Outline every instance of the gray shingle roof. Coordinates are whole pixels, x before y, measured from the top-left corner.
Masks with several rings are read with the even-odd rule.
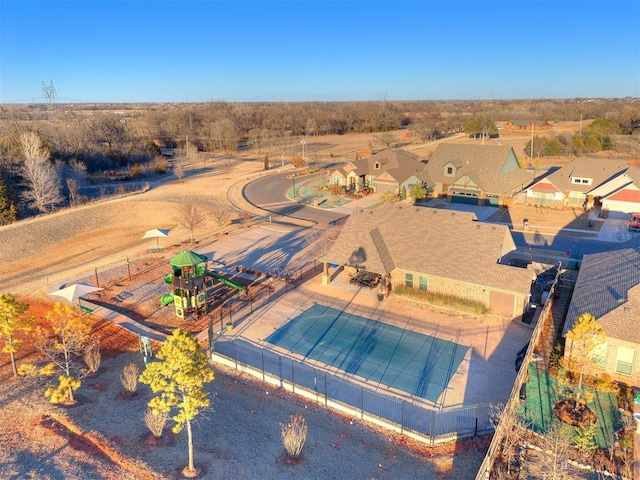
[[[505,195],[513,191],[518,191],[531,182],[534,177],[533,172],[519,167],[505,168],[505,164],[511,151],[517,160],[513,147],[503,146],[459,144],[449,143],[444,143],[439,145],[427,163],[428,174],[433,183],[445,183],[449,184],[465,175],[470,177],[484,193]],[[445,166],[450,163],[456,167],[456,173],[454,177],[445,175]]]
[[[465,212],[455,212],[423,207],[391,205],[373,210],[362,210],[353,212],[332,248],[323,260],[333,263],[358,267],[375,273],[388,274],[395,268],[399,268],[522,293],[529,293],[532,277],[530,270],[499,264],[498,260],[516,248],[508,227],[477,222],[474,214]]]
[[[640,284],[640,242],[635,241],[623,248],[584,256],[572,297],[563,331],[563,336],[572,328],[576,318],[584,313],[591,313],[601,322],[607,336],[640,343],[640,325],[638,321],[640,310],[640,303],[636,287]],[[631,309],[632,315],[625,312],[625,307]]]

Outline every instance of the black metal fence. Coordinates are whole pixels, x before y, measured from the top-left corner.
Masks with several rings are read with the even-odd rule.
[[[412,433],[425,438],[432,445],[445,438],[474,436],[492,430],[490,422],[490,404],[481,404],[437,410],[430,409],[418,404],[367,387],[299,361],[241,339],[233,339],[227,340],[220,338],[213,344],[213,352],[230,360],[235,366],[252,367],[254,375],[277,380],[282,388],[287,386],[295,393],[300,393],[313,398],[319,403],[329,406],[335,402],[349,407],[363,418],[366,415],[375,417],[389,423],[402,433]]]

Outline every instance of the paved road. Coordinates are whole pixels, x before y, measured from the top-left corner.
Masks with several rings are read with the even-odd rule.
[[[286,196],[286,192],[293,188],[293,178],[286,178],[292,172],[284,172],[263,177],[250,182],[245,186],[243,194],[245,199],[254,205],[273,214],[289,216],[296,218],[314,221],[321,227],[344,216],[344,213],[338,213],[330,210],[313,208],[291,200]],[[324,174],[324,173],[303,177],[305,181]],[[303,181],[301,177],[297,182]]]

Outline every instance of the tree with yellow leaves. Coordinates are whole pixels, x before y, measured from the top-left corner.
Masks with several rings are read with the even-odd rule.
[[[17,301],[13,295],[8,294],[0,294],[0,341],[4,342],[1,352],[9,353],[14,377],[18,376],[16,365],[15,356],[21,341],[15,338],[15,334],[20,331],[27,331],[31,330],[35,318],[24,316],[29,308],[28,304]]]
[[[585,313],[577,318],[572,328],[567,334],[567,338],[571,343],[566,347],[570,348],[570,363],[574,365],[579,372],[579,378],[577,386],[575,390],[575,397],[576,407],[580,403],[583,392],[583,378],[586,367],[590,365],[593,361],[593,357],[598,347],[605,343],[606,337],[601,324],[597,321],[593,315],[589,313]]]
[[[160,394],[151,399],[148,404],[154,413],[162,412],[168,413],[175,408],[176,414],[171,418],[176,422],[172,432],[179,433],[186,425],[188,440],[188,465],[185,471],[190,474],[195,474],[196,470],[194,464],[192,431],[191,422],[196,416],[210,405],[208,395],[204,390],[204,384],[213,381],[214,374],[197,340],[192,334],[177,328],[165,341],[156,356],[157,361],[150,362],[140,377],[139,381],[150,386],[153,392]]]
[[[73,392],[81,386],[80,378],[82,371],[80,360],[90,342],[90,335],[91,327],[85,319],[77,316],[73,306],[57,302],[53,305],[53,310],[47,313],[46,318],[50,326],[50,333],[42,329],[39,330],[37,348],[50,363],[40,373],[55,372],[60,373],[58,386],[49,388],[45,393],[52,403],[75,402]]]

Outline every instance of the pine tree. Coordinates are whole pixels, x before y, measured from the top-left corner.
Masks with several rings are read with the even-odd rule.
[[[0,340],[4,340],[4,345],[1,350],[5,353],[9,353],[14,377],[18,375],[16,366],[15,355],[21,342],[20,340],[14,337],[15,333],[19,331],[30,331],[34,321],[34,317],[26,317],[25,314],[29,309],[29,305],[18,301],[10,294],[0,294]]]
[[[4,179],[0,173],[0,225],[7,225],[16,221],[17,219],[17,210],[14,203],[10,199],[8,190]]]
[[[201,412],[211,404],[207,394],[204,390],[204,384],[214,380],[214,372],[210,367],[197,339],[192,334],[177,328],[166,340],[156,356],[157,360],[148,364],[139,379],[141,383],[148,384],[154,393],[160,393],[147,403],[154,413],[162,412],[169,413],[173,408],[177,412],[172,418],[176,423],[173,429],[173,433],[178,433],[186,426],[188,438],[188,472],[195,472],[191,421]]]

